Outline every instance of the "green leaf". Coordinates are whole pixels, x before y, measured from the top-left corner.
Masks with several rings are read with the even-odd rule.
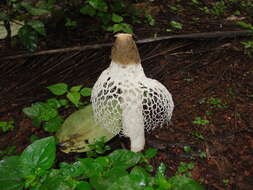
[[[19,157],[17,156],[10,156],[12,157],[8,157],[5,159],[0,161],[0,189],[7,190],[22,190],[24,185],[24,181],[19,170]]]
[[[58,131],[61,126],[62,122],[63,122],[63,118],[58,115],[58,116],[55,117],[55,118],[48,120],[50,121],[45,122],[44,126],[43,126],[45,130],[46,131],[52,133]]]
[[[63,174],[63,175],[67,176],[76,177],[81,176],[84,172],[85,168],[84,168],[82,163],[79,161],[77,161],[71,164],[65,162],[61,162],[60,165],[60,169]]]
[[[42,102],[37,102],[31,105],[33,106],[25,108],[24,107],[23,111],[27,116],[31,117],[31,118],[36,120],[47,121],[57,116],[58,115],[58,111],[55,109],[51,107],[47,104]]]
[[[68,89],[68,85],[64,83],[56,83],[58,84],[51,85],[47,87],[46,88],[50,90],[50,92],[54,94],[55,95],[62,95],[66,93]]]
[[[61,105],[62,106],[67,106],[68,104],[68,100],[66,99],[60,99],[59,102]]]
[[[160,163],[159,168],[158,166],[156,176],[160,177],[165,176],[166,168],[165,164],[164,163]]]
[[[80,98],[80,93],[78,92],[68,92],[67,95],[67,97],[70,101],[71,102],[77,107],[79,106],[80,100],[81,96]]]
[[[31,7],[30,7],[26,9],[32,16],[39,16],[47,14],[51,14],[49,13],[51,12],[45,9],[42,9]]]
[[[21,27],[18,32],[18,36],[25,48],[32,52],[33,52],[37,49],[37,45],[38,41],[37,32],[35,32],[35,31],[32,27],[28,25],[25,25]]]
[[[109,157],[112,163],[113,167],[119,167],[125,169],[127,169],[135,165],[140,161],[141,155],[138,153],[132,152],[127,150],[123,150],[124,149],[120,150],[116,150],[109,155]]]
[[[82,88],[82,90],[80,92],[81,95],[85,97],[87,97],[91,96],[92,89],[90,88]]]
[[[76,190],[92,190],[92,187],[91,186],[88,182],[82,181],[77,185]]]
[[[103,165],[98,162],[95,162],[95,160],[91,158],[87,158],[83,159],[79,159],[79,160],[82,164],[83,169],[84,167],[84,176],[90,178],[92,177],[101,175],[101,172],[102,174],[104,168]]]
[[[172,184],[172,186],[173,190],[204,190],[204,188],[199,184],[192,179],[185,176],[175,176],[171,178],[167,181]]]
[[[170,24],[173,28],[180,29],[182,29],[182,26],[184,26],[180,23],[175,21],[171,21]]]
[[[183,147],[184,151],[188,153],[189,152],[191,152],[191,147],[187,145],[188,146],[185,146]]]
[[[89,0],[88,2],[90,6],[91,6],[95,9],[102,12],[107,12],[108,8],[107,4],[106,3],[104,0]]]
[[[44,179],[44,183],[42,183],[39,189],[40,190],[71,190],[75,189],[75,183],[77,183],[77,182],[70,178],[65,176],[61,175],[61,170],[51,169],[49,175],[47,175]],[[37,188],[34,189],[37,190]]]
[[[38,20],[31,20],[26,24],[30,26],[36,31],[40,34],[44,36],[46,36],[45,26],[44,23]]]
[[[57,116],[58,115],[58,111],[56,109],[52,108],[46,104],[45,103],[43,104],[38,104],[39,107],[40,105],[40,114],[38,118],[43,121],[48,121],[53,118]]]
[[[94,16],[96,15],[96,11],[92,6],[88,5],[85,6],[80,9],[80,13],[81,13],[85,15]]]
[[[91,179],[90,177],[90,183],[94,189],[99,190],[103,190],[107,189],[109,190],[111,187],[112,183],[113,183],[119,179],[120,177],[128,175],[128,172],[125,170],[121,168],[113,168],[109,170],[105,172],[104,171],[104,176],[99,176],[101,175],[95,176],[94,175]]]
[[[142,178],[137,178],[130,175],[126,175],[126,176],[121,177],[112,184],[109,189],[112,190],[143,190],[144,186],[145,188],[145,182],[144,184],[142,180],[140,179]]]
[[[150,159],[156,156],[157,152],[157,150],[155,149],[149,149],[145,151],[144,156],[149,159]]]
[[[70,88],[70,92],[79,92],[82,87],[82,85],[76,85],[78,86],[74,86]]]
[[[66,18],[66,21],[65,26],[68,27],[76,27],[77,26],[77,22],[69,18]]]
[[[112,21],[116,23],[119,23],[123,21],[123,17],[114,13],[112,15]]]
[[[253,25],[246,23],[242,21],[238,21],[237,24],[244,28],[248,29],[252,31],[253,31]]]
[[[0,122],[0,127],[6,127],[7,126],[7,122]]]
[[[60,108],[62,105],[60,101],[58,99],[54,98],[51,98],[47,100],[47,105],[48,105],[53,108],[56,109]]]
[[[107,28],[107,30],[113,32],[113,33],[122,32],[128,33],[132,34],[133,32],[131,25],[130,25],[126,23],[117,23],[119,24],[115,24],[112,26]]]
[[[147,186],[150,180],[150,176],[149,175],[144,168],[143,168],[139,166],[135,166],[131,171],[131,173],[130,173],[132,177],[139,181],[139,184]]]
[[[56,154],[56,147],[55,140],[53,136],[49,137],[47,137],[36,141],[27,147],[22,153],[20,157],[20,160],[22,172],[24,177],[35,174],[36,170],[42,169],[43,170],[50,169],[48,168],[52,167]]]

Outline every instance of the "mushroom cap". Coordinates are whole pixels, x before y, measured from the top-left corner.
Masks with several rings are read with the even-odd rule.
[[[137,46],[136,45],[131,34],[119,33],[115,35],[116,39],[112,48],[111,55],[111,59],[116,63],[125,65],[134,64],[140,64],[141,62],[141,61]]]

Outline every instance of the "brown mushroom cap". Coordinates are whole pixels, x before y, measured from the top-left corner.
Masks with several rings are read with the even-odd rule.
[[[121,33],[115,35],[116,39],[112,48],[111,54],[111,58],[115,63],[127,65],[128,64],[140,64],[141,62],[141,61],[137,46],[136,45],[131,34]]]

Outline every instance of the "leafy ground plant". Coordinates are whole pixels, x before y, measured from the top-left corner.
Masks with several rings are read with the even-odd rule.
[[[82,85],[75,86],[71,87],[68,91],[68,85],[64,83],[56,83],[58,84],[51,85],[47,87],[54,95],[60,96],[66,94],[66,98],[61,98],[59,99],[55,98],[51,98],[49,99],[45,102],[38,102],[34,103],[29,107],[24,108],[23,111],[27,116],[31,118],[34,125],[40,127],[38,126],[43,125],[44,130],[48,132],[57,132],[60,127],[63,121],[63,119],[61,115],[60,117],[59,110],[61,108],[65,108],[69,106],[69,101],[74,104],[75,107],[79,108],[83,105],[85,105],[86,104],[80,101],[81,97],[82,96],[86,97],[90,96],[91,92],[91,88],[82,88]]]
[[[0,121],[0,129],[4,132],[12,131],[14,128],[14,121],[12,120],[8,121]]]
[[[113,151],[112,153],[94,158],[80,158],[75,162],[70,164],[70,163],[61,162],[58,169],[52,167],[56,161],[56,143],[54,137],[47,137],[36,141],[30,145],[18,156],[10,156],[0,161],[0,189],[13,190],[20,190],[24,189],[37,190],[53,189],[58,190],[62,189],[67,190],[149,190],[201,190],[204,188],[185,174],[194,167],[191,163],[187,164],[181,164],[176,175],[170,178],[165,176],[166,171],[166,167],[162,162],[155,172],[154,177],[144,166],[149,159],[155,156],[156,151],[152,150],[149,150],[144,153],[135,153],[127,150],[121,149]],[[142,159],[145,158],[146,162]]]

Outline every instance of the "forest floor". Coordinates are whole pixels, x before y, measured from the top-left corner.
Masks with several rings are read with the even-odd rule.
[[[174,174],[180,162],[193,162],[195,166],[191,173],[193,178],[204,184],[206,189],[218,189],[249,190],[253,189],[253,68],[253,58],[246,54],[241,41],[253,40],[249,37],[237,37],[229,38],[225,36],[211,39],[176,39],[142,44],[138,45],[142,60],[142,65],[147,76],[158,80],[166,86],[173,96],[175,107],[171,124],[146,135],[146,148],[155,148],[159,150],[158,155],[153,160],[153,165],[157,166],[161,161],[167,164],[169,177]],[[48,99],[51,95],[45,87],[60,82],[64,82],[70,85],[82,84],[87,87],[92,87],[98,76],[109,64],[110,47],[96,50],[77,51],[0,61],[1,70],[0,81],[0,121],[15,120],[15,127],[13,131],[6,133],[0,133],[0,151],[15,145],[18,153],[22,152],[25,147],[31,143],[30,136],[35,135],[39,137],[43,137],[51,135],[41,129],[33,126],[30,120],[22,113],[22,109],[34,102]],[[134,26],[136,37],[139,39],[176,34],[186,34],[204,32],[231,31],[243,30],[235,23],[240,20],[252,23],[247,11],[241,11],[239,16],[233,15],[238,7],[227,7],[220,16],[205,13],[192,4],[184,2],[170,1],[170,8],[160,5],[168,1],[162,1],[158,3],[147,3],[156,12],[152,13],[158,24],[154,26],[138,25]],[[95,44],[113,41],[113,34],[90,33],[84,31],[83,36],[59,36],[59,38],[49,37],[48,48],[66,47],[80,45],[77,41],[82,41],[81,44]],[[59,160],[72,160],[81,155],[73,153],[68,155],[58,151]],[[171,28],[167,23],[174,20],[183,24],[182,29],[173,29],[172,33],[165,30]],[[108,143],[114,148],[121,148],[120,141],[127,142],[123,137],[117,137]],[[0,57],[17,54],[24,51],[6,49],[1,52]],[[72,39],[71,43],[66,39]]]

